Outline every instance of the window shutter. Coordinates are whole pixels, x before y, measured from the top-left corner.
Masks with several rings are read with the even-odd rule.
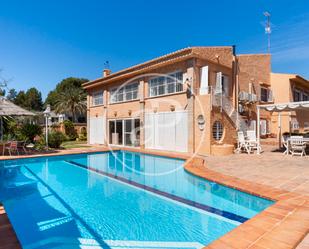
[[[200,95],[203,95],[208,94],[209,90],[208,92],[208,66],[205,66],[201,68],[201,78],[200,91]]]
[[[217,72],[216,75],[216,81],[215,94],[222,94],[222,72]]]

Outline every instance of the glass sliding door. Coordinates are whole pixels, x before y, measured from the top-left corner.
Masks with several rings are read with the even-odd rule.
[[[122,120],[110,120],[109,123],[109,143],[115,145],[122,145],[123,143],[123,125]]]
[[[137,147],[140,146],[140,119],[135,119],[133,120],[134,128],[134,139],[133,146]]]
[[[140,119],[125,119],[123,120],[110,120],[109,123],[109,143],[113,145],[136,146],[134,147],[140,146]]]
[[[125,124],[124,141],[124,145],[129,146],[133,146],[135,147],[140,146],[140,119],[127,119],[129,120],[124,120]]]
[[[116,120],[116,133],[117,143],[115,143],[113,144],[119,145],[123,145],[123,124],[122,120]]]
[[[134,120],[130,119],[127,119],[129,120],[124,120],[125,124],[124,143],[127,146],[132,146],[133,144],[134,137],[133,139],[132,135],[132,131],[133,127],[132,122]]]

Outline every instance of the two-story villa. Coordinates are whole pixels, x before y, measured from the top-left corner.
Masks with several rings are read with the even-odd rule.
[[[237,111],[238,88],[236,82],[240,79],[236,64],[236,56],[233,47],[190,47],[175,52],[111,74],[109,70],[104,70],[103,77],[83,84],[88,93],[88,135],[90,144],[100,144],[116,146],[132,146],[149,149],[207,154],[213,153],[217,146],[229,144],[234,145],[238,118]],[[250,73],[244,72],[251,80]],[[270,83],[266,81],[261,83]]]
[[[88,91],[88,143],[93,144],[103,144],[107,146],[131,146],[140,148],[193,153],[197,153],[202,155],[232,152],[236,141],[236,129],[256,129],[256,105],[263,103],[272,103],[274,100],[272,92],[272,80],[270,54],[235,55],[235,47],[229,47],[191,47],[180,50],[111,74],[109,69],[105,69],[102,77],[84,84],[83,87]],[[262,112],[260,121],[261,135],[266,136],[272,132],[272,113]]]

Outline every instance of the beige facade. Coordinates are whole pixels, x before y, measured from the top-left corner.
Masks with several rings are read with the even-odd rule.
[[[206,155],[211,153],[211,146],[214,144],[235,144],[235,136],[236,126],[226,113],[219,108],[212,105],[212,91],[216,86],[218,71],[222,74],[227,83],[225,96],[230,100],[233,106],[234,93],[233,58],[232,47],[195,47],[181,50],[133,67],[112,74],[84,84],[84,88],[88,91],[88,124],[93,123],[96,118],[103,117],[105,130],[104,144],[107,145],[114,142],[111,136],[115,136],[108,129],[115,129],[110,122],[121,120],[138,119],[140,123],[139,132],[139,140],[138,147],[144,148],[147,147],[147,128],[145,127],[146,115],[154,116],[162,114],[167,119],[170,113],[175,113],[173,117],[177,117],[178,113],[184,116],[187,123],[180,126],[185,127],[186,141],[186,152]],[[182,89],[179,91],[151,96],[150,91],[150,81],[158,75],[168,75],[179,71],[182,75]],[[138,83],[138,97],[133,100],[121,101],[114,103],[111,101],[113,89],[121,87],[121,85],[129,85],[133,83]],[[201,81],[201,69],[207,67],[207,90],[200,95]],[[94,96],[98,96],[101,93],[103,100],[98,104],[94,104]],[[204,124],[198,123],[197,117],[204,120]],[[91,125],[88,125],[88,134],[91,134]],[[119,142],[119,136],[115,141]],[[216,127],[213,126],[217,120]],[[168,137],[169,133],[164,135]],[[125,145],[122,140],[122,145]]]
[[[239,112],[241,117],[250,127],[250,129],[256,129],[257,111],[256,104],[268,104],[273,103],[270,74],[271,74],[271,56],[268,54],[245,54],[243,55],[238,55],[239,75]],[[264,128],[264,133],[261,135],[265,137],[270,134],[271,120],[271,114],[263,110],[260,112],[262,124],[267,125]],[[262,93],[266,92],[266,94]]]
[[[295,74],[291,74],[271,73],[271,87],[273,91],[274,99],[274,103],[284,103],[300,101],[309,101],[309,81]],[[299,132],[304,133],[309,132],[309,111],[301,110],[302,111],[282,112],[281,115],[281,127],[282,133],[287,132]],[[272,113],[271,118],[272,127],[271,131],[274,135],[278,133],[279,119],[279,113]]]
[[[108,145],[132,146],[170,151],[180,151],[205,155],[220,151],[224,154],[224,147],[231,151],[231,146],[236,143],[236,131],[239,126],[238,119],[242,120],[249,127],[256,119],[256,105],[263,103],[273,103],[272,90],[275,76],[271,72],[270,55],[242,55],[236,56],[232,47],[190,47],[111,74],[106,70],[101,78],[83,84],[88,93],[88,125],[89,143],[98,143]],[[262,112],[261,119],[267,131],[264,135],[271,133],[274,126],[274,119],[270,112]],[[277,92],[278,88],[274,87],[273,91]],[[136,137],[131,141],[130,136]],[[165,124],[172,123],[171,127]]]

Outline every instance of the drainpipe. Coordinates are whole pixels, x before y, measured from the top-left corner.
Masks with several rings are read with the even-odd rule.
[[[233,45],[233,60],[234,64],[233,73],[233,78],[235,81],[235,98],[236,120],[236,125],[238,131],[239,129],[239,104],[238,99],[239,87],[239,83],[238,66],[238,62],[236,54],[236,45]]]

